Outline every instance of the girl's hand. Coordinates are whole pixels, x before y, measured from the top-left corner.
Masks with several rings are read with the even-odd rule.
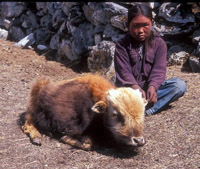
[[[132,88],[135,89],[139,89],[142,94],[142,96],[145,100],[146,99],[146,95],[144,90],[143,90],[137,85],[132,85]]]
[[[149,86],[148,90],[147,91],[147,100],[149,104],[151,102],[156,103],[157,101],[157,95],[156,88],[153,86]]]

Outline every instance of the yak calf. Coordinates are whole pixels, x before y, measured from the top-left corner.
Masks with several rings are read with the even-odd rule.
[[[103,126],[97,126],[107,129],[113,137],[116,142],[135,147],[144,145],[143,131],[144,111],[146,103],[139,91],[127,87],[117,88],[102,76],[91,74],[86,74],[88,75],[81,76],[74,79],[54,82],[47,78],[43,78],[36,80],[32,86],[25,118],[26,119],[25,123],[22,127],[24,133],[28,134],[31,140],[35,144],[41,144],[41,134],[46,134],[52,136],[58,136],[62,142],[69,144],[74,147],[80,148],[86,150],[91,150],[92,146],[92,141],[85,133],[90,128],[90,124],[97,118],[103,118]]]

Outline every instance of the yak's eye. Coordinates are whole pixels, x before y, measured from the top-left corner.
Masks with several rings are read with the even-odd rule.
[[[124,122],[124,120],[120,113],[116,110],[114,110],[112,116],[112,118],[123,124]]]
[[[117,116],[116,117],[119,115],[118,111],[114,110],[113,112],[113,116]]]

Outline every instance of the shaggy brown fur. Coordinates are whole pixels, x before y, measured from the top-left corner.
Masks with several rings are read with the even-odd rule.
[[[104,127],[108,129],[117,142],[134,146],[140,146],[144,144],[142,133],[144,110],[145,103],[141,96],[141,93],[130,88],[122,88],[116,89],[114,85],[100,75],[89,74],[71,80],[56,82],[52,82],[46,78],[38,79],[32,86],[26,114],[26,121],[24,126],[22,126],[24,133],[28,134],[33,143],[40,144],[39,138],[41,137],[40,133],[55,136],[56,133],[63,142],[67,143],[73,146],[87,150],[91,149],[92,144],[90,139],[84,135],[88,129],[93,120],[98,117],[97,114],[101,113],[104,121],[102,128]]]

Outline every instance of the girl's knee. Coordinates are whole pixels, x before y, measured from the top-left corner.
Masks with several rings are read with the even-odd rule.
[[[186,84],[187,83],[183,82],[185,81],[180,78],[176,78],[172,79],[173,81],[173,85],[175,89],[175,91],[181,95],[185,95],[183,94],[185,93],[187,89]]]
[[[187,89],[186,84],[187,83],[183,82],[185,81],[179,78],[177,78],[177,85],[180,90],[184,93],[185,93]]]

